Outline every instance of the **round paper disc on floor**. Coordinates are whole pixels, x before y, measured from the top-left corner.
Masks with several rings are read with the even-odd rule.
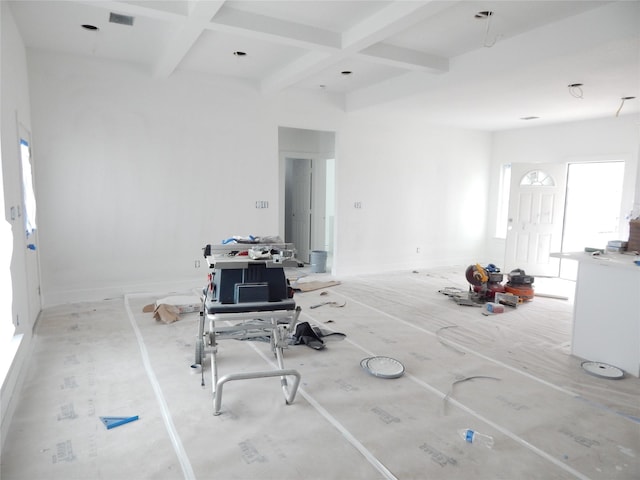
[[[624,374],[622,370],[618,368],[604,363],[588,361],[581,364],[582,368],[588,373],[600,377],[612,379],[619,379],[623,378]]]

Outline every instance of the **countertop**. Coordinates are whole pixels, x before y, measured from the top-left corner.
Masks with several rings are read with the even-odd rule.
[[[550,256],[554,258],[577,260],[577,261],[596,265],[599,265],[633,269],[637,269],[640,273],[640,266],[635,263],[635,261],[640,261],[640,256],[633,254],[608,252],[597,255],[586,252],[568,252],[566,253],[551,253]]]

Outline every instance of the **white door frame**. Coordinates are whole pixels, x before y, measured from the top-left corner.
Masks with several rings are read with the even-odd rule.
[[[511,163],[511,184],[509,200],[509,210],[507,236],[505,244],[505,253],[504,270],[508,272],[520,267],[529,275],[555,277],[559,276],[559,259],[549,257],[550,253],[559,252],[561,247],[565,198],[567,163],[547,163],[543,164],[527,163]],[[526,185],[521,182],[528,173],[536,171],[546,172],[553,181],[553,185],[538,184]]]

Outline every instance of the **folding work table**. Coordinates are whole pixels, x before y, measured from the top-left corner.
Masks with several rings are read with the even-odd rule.
[[[212,391],[214,395],[214,415],[220,415],[223,387],[228,381],[270,377],[280,377],[283,391],[287,404],[293,403],[301,377],[298,371],[284,368],[283,349],[287,347],[290,334],[294,331],[301,309],[294,303],[292,290],[285,275],[284,267],[297,267],[298,263],[293,256],[294,250],[291,244],[237,244],[213,246],[208,244],[204,250],[210,270],[207,284],[203,293],[203,303],[200,315],[196,342],[195,363],[202,366],[208,349],[211,353]],[[245,339],[268,338],[277,362],[277,368],[251,372],[231,373],[218,377],[218,339]],[[255,258],[241,254],[250,249]],[[293,383],[289,386],[288,377],[293,377]]]

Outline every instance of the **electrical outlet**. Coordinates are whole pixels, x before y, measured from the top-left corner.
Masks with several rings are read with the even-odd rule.
[[[358,202],[354,202],[354,208],[359,209],[363,208],[362,207],[362,202],[360,201],[356,201]]]
[[[416,253],[419,254],[420,252],[420,247],[417,247],[416,249]]]
[[[200,268],[200,260],[195,260],[194,265],[195,268]]]

